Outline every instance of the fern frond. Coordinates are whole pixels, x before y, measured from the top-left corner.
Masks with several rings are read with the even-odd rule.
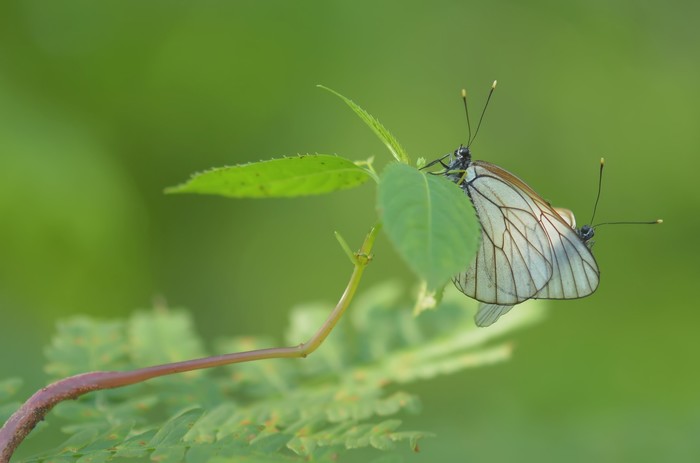
[[[414,317],[409,304],[400,302],[404,289],[390,282],[359,295],[346,322],[340,323],[319,350],[307,359],[262,361],[155,379],[143,384],[85,395],[80,400],[59,404],[48,420],[59,422],[69,437],[57,449],[23,460],[27,462],[60,461],[103,462],[132,459],[165,462],[203,462],[221,460],[280,462],[301,461],[331,461],[350,449],[367,448],[390,450],[403,441],[416,450],[419,440],[431,434],[427,432],[401,429],[400,414],[420,412],[419,397],[397,389],[399,385],[505,360],[511,355],[508,343],[490,344],[494,339],[540,319],[542,312],[535,302],[519,310],[488,330],[476,330],[472,318],[477,305],[460,295],[452,297],[448,293],[439,308]],[[186,310],[161,310],[135,313],[128,321],[103,321],[80,317],[61,323],[48,351],[47,373],[61,377],[84,371],[135,368],[155,363],[175,361],[206,354],[202,340],[195,333]],[[327,316],[328,306],[311,305],[294,308],[286,340],[293,345],[306,338]],[[263,338],[246,337],[220,340],[215,346],[216,353],[256,349],[279,344]],[[17,382],[0,382],[0,401],[8,399]],[[12,406],[0,406],[0,413],[8,414]]]

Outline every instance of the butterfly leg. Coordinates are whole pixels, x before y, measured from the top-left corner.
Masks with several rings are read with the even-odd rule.
[[[448,153],[442,157],[434,160],[425,165],[425,166],[421,167],[421,170],[426,169],[435,165],[439,163],[440,165],[446,169],[448,168],[448,164],[447,166],[443,161],[453,153]]]

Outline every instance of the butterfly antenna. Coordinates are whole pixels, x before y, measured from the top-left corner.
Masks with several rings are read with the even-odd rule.
[[[494,80],[490,90],[485,104],[483,109],[475,132],[473,137],[470,137],[467,147],[469,147],[476,137],[477,135],[489,103],[497,84],[497,80]]]
[[[468,129],[468,136],[467,141],[468,143],[471,138],[471,131],[469,115],[467,103],[467,97],[466,90],[464,89],[463,88],[461,94],[465,111]]]
[[[592,226],[592,228],[596,228],[603,225],[629,225],[652,224],[659,224],[663,223],[663,219],[658,219],[651,221],[624,221],[610,222],[600,223]],[[601,194],[602,184],[602,177],[604,165],[604,158],[601,158],[600,162],[600,166],[599,181],[598,190],[593,212],[592,218],[590,223],[592,224],[594,219],[599,199]]]
[[[597,207],[601,193],[602,187],[602,178],[604,166],[604,158],[600,158],[600,162],[599,181],[597,194],[594,206],[592,217],[590,223],[592,224],[596,213]]]
[[[653,224],[662,224],[664,220],[660,219],[656,219],[658,220],[650,221],[631,221],[611,222],[607,222],[594,225],[593,228],[596,228],[603,225],[626,225],[624,224],[630,225]]]

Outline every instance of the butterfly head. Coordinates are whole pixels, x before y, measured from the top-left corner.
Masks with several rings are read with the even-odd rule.
[[[464,159],[471,160],[471,155],[469,147],[461,145],[460,146],[454,153],[454,157],[457,159]]]
[[[578,234],[584,243],[588,243],[594,236],[595,232],[594,228],[590,225],[584,225],[578,230]]]
[[[452,160],[448,169],[449,170],[465,170],[470,165],[471,161],[471,153],[469,147],[461,145],[458,149],[454,151]]]

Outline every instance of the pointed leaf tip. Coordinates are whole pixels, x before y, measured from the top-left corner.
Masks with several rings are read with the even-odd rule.
[[[317,86],[337,96],[344,101],[377,136],[388,149],[396,160],[405,164],[409,164],[410,160],[405,151],[398,141],[378,120],[351,100],[334,90],[322,85]]]

